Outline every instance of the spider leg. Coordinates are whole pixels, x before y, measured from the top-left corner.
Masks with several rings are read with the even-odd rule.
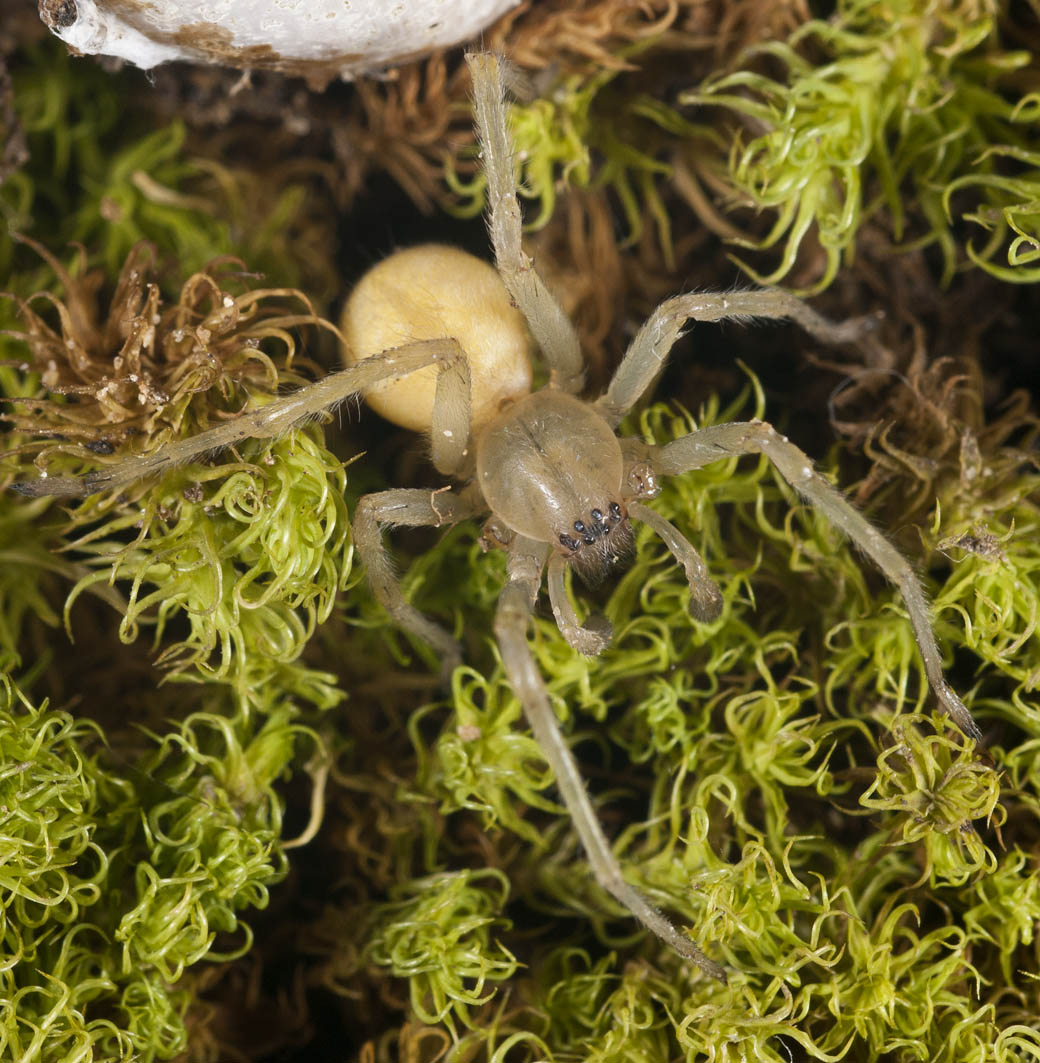
[[[361,497],[356,508],[352,525],[354,541],[376,599],[386,608],[394,623],[430,645],[443,656],[443,673],[447,679],[461,662],[461,653],[457,641],[439,625],[430,620],[406,600],[381,534],[382,526],[436,527],[452,525],[481,511],[484,506],[478,492],[431,491],[422,489],[393,489]]]
[[[471,368],[468,358],[455,340],[447,340],[456,347],[457,355],[443,363],[437,378],[430,431],[431,457],[434,467],[442,474],[450,476],[460,473],[470,454],[471,420],[472,399],[471,394]]]
[[[820,315],[797,297],[774,288],[726,293],[692,293],[671,298],[660,304],[633,339],[606,392],[595,405],[614,428],[649,388],[661,370],[671,348],[682,333],[687,321],[716,321],[727,318],[748,319],[754,317],[773,319],[790,318],[823,343],[835,345],[864,340],[876,328],[877,316],[871,315],[836,324]]]
[[[637,502],[628,502],[629,516],[648,525],[665,544],[674,557],[684,567],[691,593],[689,612],[697,621],[712,622],[720,616],[723,606],[723,599],[719,587],[710,576],[706,565],[699,553],[674,525],[651,509]]]
[[[460,377],[466,381],[465,411],[468,425],[468,366],[464,352],[454,339],[438,339],[409,344],[381,353],[288,394],[277,397],[265,405],[242,414],[186,439],[176,440],[150,452],[123,459],[82,477],[46,477],[11,485],[17,492],[34,497],[49,495],[85,497],[103,490],[121,489],[143,479],[160,476],[171,469],[251,438],[274,438],[315,417],[379,382],[396,380],[430,364],[447,368],[449,379],[444,385],[447,401],[440,402],[442,381],[438,381],[434,425],[441,428],[458,423]],[[450,470],[460,448],[464,451],[468,445],[468,431],[456,441],[442,435],[434,444],[434,457]],[[444,406],[441,425],[436,411],[438,406]]]
[[[726,982],[725,969],[707,957],[659,911],[624,880],[620,865],[607,840],[585,788],[576,762],[561,732],[544,684],[526,641],[527,630],[540,584],[548,547],[518,535],[510,548],[508,567],[509,580],[500,597],[496,613],[494,628],[510,684],[517,695],[540,748],[553,770],[558,788],[580,838],[597,882],[650,930],[682,956],[713,977]]]
[[[584,380],[584,365],[577,335],[571,322],[538,274],[522,246],[522,218],[514,180],[513,147],[508,130],[504,83],[511,70],[504,60],[491,53],[470,53],[465,56],[472,75],[475,119],[487,184],[488,224],[498,270],[509,293],[524,317],[550,368],[550,385],[572,393],[581,391]]]
[[[748,454],[764,454],[788,483],[872,560],[901,593],[924,665],[926,676],[943,709],[969,737],[981,741],[981,732],[965,705],[948,684],[943,674],[941,656],[933,630],[925,593],[910,564],[866,518],[837,490],[815,471],[809,457],[767,423],[758,420],[718,425],[701,429],[665,445],[650,448],[652,462],[659,475],[674,475],[701,467],[726,457]]]
[[[595,656],[604,650],[612,638],[611,624],[603,616],[592,616],[584,626],[580,623],[566,594],[564,575],[567,563],[562,555],[554,553],[549,557],[547,581],[553,615],[564,638],[573,649],[587,656]]]

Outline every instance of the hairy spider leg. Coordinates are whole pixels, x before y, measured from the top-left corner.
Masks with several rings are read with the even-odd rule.
[[[875,563],[900,592],[907,610],[915,640],[923,660],[926,676],[942,708],[968,736],[980,742],[981,732],[965,705],[945,680],[940,652],[932,629],[930,614],[925,593],[910,564],[866,518],[835,488],[816,471],[807,455],[767,423],[755,420],[724,424],[700,429],[669,443],[648,448],[649,459],[658,475],[679,475],[728,457],[755,454],[764,454],[785,480],[812,506],[817,509]]]
[[[432,364],[440,367],[437,390],[438,400],[444,392],[442,415],[434,417],[434,424],[459,429],[458,438],[442,435],[433,441],[433,460],[442,471],[453,471],[465,455],[469,437],[469,366],[461,346],[451,338],[416,342],[386,351],[301,388],[189,438],[173,441],[151,452],[116,460],[113,464],[81,477],[48,477],[12,484],[14,490],[33,497],[46,495],[84,497],[105,490],[122,489],[142,479],[160,476],[173,468],[252,438],[275,438],[315,418],[375,384],[395,380]],[[465,432],[459,422],[465,417]]]
[[[639,331],[626,352],[605,393],[593,404],[614,429],[649,389],[661,371],[674,344],[689,321],[716,321],[728,318],[743,320],[754,318],[794,320],[821,342],[834,345],[862,341],[874,331],[877,318],[870,316],[834,324],[795,296],[777,289],[761,289],[731,293],[690,293],[666,300],[658,307]],[[691,592],[689,608],[692,617],[703,622],[711,622],[720,616],[723,602],[718,586],[711,578],[703,560],[691,544],[674,525],[637,501],[628,506],[630,517],[648,525],[662,540],[685,571]],[[654,492],[636,489],[636,497],[651,497]],[[629,444],[629,453],[642,449]]]
[[[564,803],[571,816],[597,882],[654,934],[713,978],[726,982],[725,968],[710,959],[639,892],[624,880],[618,860],[610,846],[585,788],[578,766],[561,732],[544,684],[527,643],[527,631],[549,547],[517,535],[509,548],[508,581],[499,599],[493,626],[509,681],[519,700],[541,750],[551,766]]]
[[[461,491],[417,489],[393,489],[361,497],[357,505],[352,526],[355,543],[374,594],[398,626],[424,640],[443,656],[442,672],[447,680],[461,661],[461,652],[457,641],[439,625],[430,620],[406,600],[383,542],[381,531],[383,526],[437,527],[448,526],[487,510],[482,497],[476,488],[466,488]]]
[[[470,53],[465,56],[472,75],[474,112],[483,166],[487,181],[488,225],[498,270],[508,291],[525,318],[550,370],[550,386],[572,393],[580,392],[584,383],[584,364],[577,335],[573,325],[534,268],[522,245],[522,217],[516,193],[513,150],[507,124],[504,80],[512,72],[502,58],[490,53]]]
[[[352,522],[354,541],[376,598],[385,607],[394,623],[432,645],[442,655],[442,673],[447,679],[462,660],[458,643],[445,629],[427,618],[406,600],[381,536],[381,526],[445,526],[487,510],[482,495],[476,486],[456,492],[451,490],[393,489],[361,497]],[[430,436],[433,463],[439,472],[449,475],[459,473],[470,457],[471,417],[471,371],[467,355],[455,340],[421,342],[415,346],[439,345],[453,352],[438,374],[433,406]],[[364,359],[353,367],[358,370],[374,359]]]
[[[688,321],[708,322],[731,318],[747,320],[752,318],[791,319],[824,344],[836,345],[867,340],[876,327],[878,319],[874,314],[837,324],[820,315],[797,297],[776,289],[759,289],[728,293],[691,293],[668,299],[657,308],[639,331],[628,348],[605,393],[594,404],[612,427],[616,427],[632,407],[649,389],[662,369],[671,349]]]
[[[472,396],[471,367],[467,354],[455,340],[433,342],[454,344],[454,353],[441,367],[437,377],[430,429],[431,458],[435,468],[442,474],[453,475],[459,474],[470,457]]]

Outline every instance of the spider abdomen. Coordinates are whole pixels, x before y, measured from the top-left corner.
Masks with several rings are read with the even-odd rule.
[[[495,267],[458,248],[435,243],[399,250],[370,269],[358,283],[344,307],[341,323],[346,343],[343,353],[345,364],[352,365],[365,358],[418,341],[451,337],[466,351],[472,376],[471,423],[475,428],[492,418],[504,402],[530,391],[532,339],[522,314],[516,309]],[[438,371],[430,365],[401,380],[372,386],[366,394],[366,401],[379,414],[394,423],[417,432],[430,432]]]
[[[477,437],[477,477],[487,505],[512,530],[537,541],[551,543],[578,563],[596,557],[593,567],[601,568],[619,555],[617,540],[626,525],[621,489],[624,461],[619,443],[609,424],[590,405],[562,391],[546,389],[517,400],[491,421]]]

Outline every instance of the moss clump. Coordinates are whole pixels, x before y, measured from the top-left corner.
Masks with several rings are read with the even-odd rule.
[[[495,997],[494,985],[514,977],[520,964],[496,937],[510,926],[500,915],[510,888],[503,873],[490,869],[482,871],[447,873],[414,881],[394,891],[393,900],[372,910],[364,961],[388,968],[396,978],[408,979],[412,1014],[421,1022],[432,1025],[444,1022],[452,1034],[456,1032],[455,1019],[472,1028],[471,1013]]]
[[[27,1061],[169,1059],[187,1050],[197,1002],[188,973],[205,961],[226,964],[249,951],[254,937],[244,914],[267,907],[270,888],[285,877],[281,799],[272,786],[322,744],[296,721],[301,705],[324,709],[343,698],[330,673],[302,664],[301,653],[347,580],[352,565],[343,468],[312,426],[265,445],[248,443],[224,467],[182,467],[163,483],[86,501],[67,511],[4,494],[0,642],[8,701],[2,762],[11,767],[0,802],[0,867],[20,870],[4,884],[0,1055]],[[166,294],[154,261],[215,251],[229,242],[227,225],[208,227],[204,205],[170,189],[196,177],[174,126],[135,141],[131,122],[118,149],[105,139],[111,130],[93,113],[114,91],[105,79],[96,99],[64,101],[87,112],[80,133],[67,144],[62,107],[47,105],[33,121],[34,90],[47,95],[63,85],[60,62],[53,86],[22,75],[18,101],[37,166],[52,158],[47,146],[72,152],[53,187],[33,169],[13,175],[0,192],[19,225],[52,193],[63,235],[78,215],[62,177],[75,172],[82,181],[81,218],[110,225],[100,251],[77,249],[66,262],[40,243],[5,231],[0,240],[8,297],[3,301],[4,483],[49,469],[76,473],[136,448],[151,449],[268,399],[283,383],[298,384],[308,369],[298,345],[328,327],[298,291],[261,288],[236,260],[217,259]],[[113,652],[113,635],[132,643],[151,626],[160,673]],[[28,697],[51,692],[77,714],[35,708]],[[93,164],[115,167],[99,192]],[[144,231],[163,240],[163,252],[136,241]],[[72,652],[60,630],[63,599],[66,630],[80,639]],[[134,187],[142,198],[123,201],[116,193]],[[321,786],[315,791],[313,819],[321,818]],[[95,263],[119,259],[111,273]]]
[[[949,218],[955,215],[955,204],[961,204],[962,219],[976,224],[988,234],[979,248],[974,240],[967,241],[965,251],[973,263],[1000,279],[1016,283],[1040,280],[1040,267],[1033,266],[1040,258],[1040,152],[1026,150],[1015,143],[997,143],[986,149],[977,161],[975,172],[957,178],[948,185],[944,193],[943,205]],[[1008,119],[1026,130],[1037,123],[1040,94],[1033,93],[1021,99]],[[969,209],[963,207],[966,200],[977,204]],[[1000,265],[1001,254],[1006,258],[1007,266]]]
[[[191,714],[178,729],[165,736],[144,766],[146,775],[159,779],[168,789],[164,799],[153,800],[142,817],[139,833],[148,857],[133,868],[135,904],[122,914],[113,938],[122,948],[123,968],[154,970],[165,983],[176,983],[185,969],[207,955],[216,960],[232,958],[248,950],[253,935],[237,916],[239,909],[266,907],[269,887],[285,876],[286,864],[281,848],[281,803],[271,788],[293,757],[297,729],[289,724],[289,712],[284,710],[271,716],[252,736],[241,724],[213,712]],[[238,930],[240,940],[233,947],[215,950],[217,933],[232,934]]]
[[[207,471],[185,469],[151,492],[143,507],[111,513],[75,541],[75,547],[94,571],[77,582],[66,603],[69,610],[83,591],[103,583],[128,586],[119,632],[124,641],[134,641],[143,625],[153,627],[159,663],[229,682],[245,697],[277,673],[283,692],[329,704],[338,699],[306,673],[290,681],[293,666],[318,623],[327,619],[351,569],[351,546],[343,492],[343,472],[312,433],[300,432],[265,447],[249,447],[242,462]],[[189,630],[181,638],[167,638],[167,627],[181,628],[185,620]]]
[[[214,469],[183,468],[156,489],[140,488],[131,498],[93,497],[75,508],[62,533],[88,568],[67,598],[66,613],[85,589],[122,583],[128,587],[119,636],[132,642],[144,623],[153,627],[162,662],[228,681],[246,699],[276,671],[292,692],[328,704],[337,699],[310,675],[288,678],[315,625],[327,616],[350,571],[351,551],[341,465],[306,428],[272,443],[244,447],[239,462]],[[28,347],[27,368],[36,368],[42,387],[14,402],[7,470],[24,477],[29,457],[47,474],[95,466],[128,440],[144,451],[201,428],[275,392],[281,380],[292,380],[297,341],[291,330],[304,323],[325,327],[298,293],[244,289],[237,277],[221,278],[221,263],[188,279],[174,304],[165,306],[157,284],[148,282],[148,249],[140,246],[129,253],[105,319],[97,320],[94,273],[71,273],[41,248],[66,292],[63,300],[47,292],[38,299],[53,309],[58,327],[47,322],[27,300],[19,305],[24,330],[8,334]],[[187,635],[163,644],[167,626],[182,615],[190,626]],[[299,297],[302,314],[278,303],[278,299]]]
[[[766,236],[737,238],[738,245],[759,249],[783,247],[779,264],[766,273],[740,261],[746,273],[763,283],[777,283],[791,273],[804,240],[811,234],[824,253],[825,266],[807,290],[819,291],[831,284],[843,260],[851,261],[858,232],[869,218],[880,216],[895,245],[904,248],[936,244],[942,254],[944,280],[948,282],[963,260],[953,222],[965,218],[991,231],[983,249],[965,245],[971,261],[1006,280],[1030,281],[1038,275],[1028,267],[1040,250],[1036,203],[1039,191],[1028,131],[1035,118],[1035,97],[1001,92],[1032,59],[1027,51],[1001,51],[997,34],[997,4],[955,0],[841,0],[834,19],[808,21],[787,39],[756,46],[744,55],[740,70],[714,76],[681,98],[688,103],[721,107],[763,131],[749,138],[738,126],[732,130],[727,175],[729,203],[776,216]],[[995,261],[1004,251],[1008,266]],[[760,66],[780,73],[759,73]]]
[[[287,285],[306,280],[314,296],[328,297],[331,271],[327,227],[308,202],[308,183],[299,173],[277,180],[263,179],[234,162],[209,158],[188,145],[185,125],[176,119],[158,124],[133,71],[112,75],[93,63],[74,60],[54,39],[14,54],[9,61],[13,91],[11,105],[25,139],[20,142],[31,163],[0,177],[0,277],[7,277],[15,264],[14,232],[30,236],[53,250],[74,242],[90,249],[93,265],[101,265],[109,278],[119,273],[134,246],[147,241],[159,250],[161,279],[189,276],[222,254],[246,254],[254,271],[269,271]],[[21,260],[14,271],[18,294],[25,296],[51,282]]]
[[[864,807],[875,811],[901,814],[892,828],[900,831],[903,842],[924,842],[931,883],[962,885],[996,868],[996,856],[989,850],[972,824],[981,820],[988,827],[1000,827],[1006,811],[997,805],[1000,789],[998,773],[978,762],[973,751],[940,731],[930,734],[931,721],[908,715],[892,723],[894,744],[878,757],[878,775],[860,800]]]
[[[397,540],[409,598],[460,634],[466,657],[449,693],[437,687],[435,655],[394,630],[353,567],[344,495],[417,483],[413,448],[367,423],[349,479],[319,424],[70,508],[5,494],[0,508],[0,652],[8,678],[0,721],[0,1055],[45,1061],[306,1056],[319,1041],[360,1059],[561,1060],[844,1059],[1019,1060],[1040,1055],[1036,925],[1040,919],[1040,721],[1038,711],[1036,418],[1024,399],[983,417],[981,396],[992,389],[968,343],[965,361],[872,376],[898,380],[904,400],[875,401],[853,447],[837,449],[820,462],[889,531],[929,584],[951,679],[986,729],[982,751],[934,714],[899,598],[758,459],[730,460],[666,482],[654,507],[692,536],[723,588],[723,616],[708,626],[690,618],[684,575],[657,538],[640,529],[631,567],[602,588],[572,588],[576,606],[606,613],[616,642],[594,661],[573,653],[546,612],[536,615],[530,642],[627,876],[729,968],[730,985],[711,983],[645,934],[594,881],[493,646],[490,623],[505,574],[501,554],[483,555],[476,525]],[[30,187],[39,248],[0,240],[8,270],[0,380],[7,398],[6,478],[35,476],[42,465],[68,475],[194,433],[322,370],[306,362],[326,329],[309,298],[251,275],[255,261],[169,264],[205,244],[208,231],[152,234],[176,246],[150,254],[127,228],[110,247],[95,215],[83,253],[61,247],[80,206],[73,179],[54,187],[55,217],[42,209],[47,181],[30,166],[2,194]],[[692,246],[661,167],[692,130],[630,108],[616,144],[633,195],[660,195],[679,252]],[[558,171],[583,152],[621,75],[583,102],[583,79],[531,125]],[[655,404],[632,417],[628,431],[661,442],[706,423],[784,413],[755,388],[694,409]],[[178,148],[147,171],[176,192],[177,227],[194,227],[196,185]],[[75,146],[67,175],[133,156],[139,130],[95,130],[105,154]],[[702,394],[717,378],[684,369],[680,350],[661,394]],[[608,237],[632,225],[593,189]],[[34,147],[62,140],[60,120],[28,133]],[[147,197],[162,191],[124,173],[121,179]],[[596,286],[598,257],[584,257],[585,283]],[[591,152],[588,181],[610,160]]]
[[[184,1013],[190,1000],[175,984],[185,965],[212,954],[218,932],[238,936],[237,953],[249,947],[250,934],[239,918],[244,909],[266,906],[269,887],[285,875],[284,859],[277,845],[281,808],[269,787],[293,754],[295,729],[276,716],[253,738],[222,715],[201,712],[170,734],[144,765],[148,773],[128,773],[123,763],[106,768],[100,729],[65,712],[35,707],[5,678],[0,721],[0,940],[3,950],[0,1050],[6,1058],[22,1060],[169,1059],[187,1045]]]

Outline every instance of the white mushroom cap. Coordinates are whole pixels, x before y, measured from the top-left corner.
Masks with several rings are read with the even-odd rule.
[[[500,15],[516,5],[516,0],[199,0],[40,0],[40,16],[56,35],[77,52],[118,57],[145,69],[172,60],[246,68],[263,68],[316,77],[347,76],[396,64],[473,37]]]

